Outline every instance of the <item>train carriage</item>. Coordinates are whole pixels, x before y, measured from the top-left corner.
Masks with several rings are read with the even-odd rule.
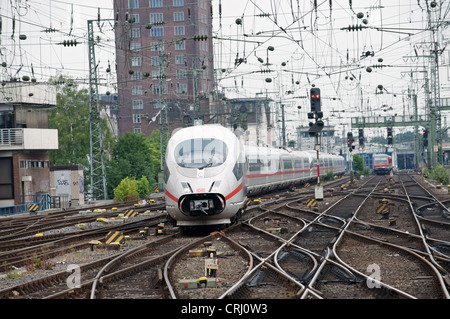
[[[389,174],[391,173],[393,168],[392,161],[392,157],[386,154],[374,154],[373,157],[373,163],[374,173],[378,175]]]
[[[238,219],[249,195],[255,195],[316,179],[317,175],[316,166],[313,162],[315,153],[304,151],[293,151],[286,149],[242,145],[237,137],[229,130],[217,124],[195,126],[181,129],[174,133],[169,141],[166,151],[164,186],[167,212],[177,225],[183,227],[209,225],[229,224]],[[320,173],[323,177],[330,169],[337,175],[346,172],[342,156],[320,153],[322,160]]]

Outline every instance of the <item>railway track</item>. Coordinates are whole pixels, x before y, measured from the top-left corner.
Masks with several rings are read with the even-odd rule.
[[[22,266],[29,263],[31,259],[47,259],[62,253],[68,249],[72,250],[83,249],[89,245],[88,241],[93,239],[102,240],[108,232],[121,229],[125,232],[131,232],[143,225],[148,226],[156,223],[165,221],[165,217],[161,217],[161,214],[151,213],[162,209],[161,203],[150,206],[137,208],[133,206],[125,206],[120,210],[108,211],[112,205],[99,208],[97,212],[91,213],[77,210],[57,212],[50,214],[44,213],[40,215],[20,217],[12,221],[8,219],[0,221],[0,263],[4,269]],[[128,208],[132,207],[134,212],[147,212],[139,217],[140,221],[130,219],[116,218]]]
[[[220,232],[208,235],[185,235],[173,230],[172,235],[143,243],[135,248],[103,258],[91,266],[87,263],[82,267],[83,281],[78,289],[64,289],[63,279],[68,277],[60,274],[60,288],[50,288],[51,293],[35,294],[18,287],[0,294],[1,298],[85,298],[108,299],[128,298],[171,299],[176,298],[187,299],[274,299],[368,298],[411,299],[448,299],[449,248],[446,202],[439,200],[409,177],[396,175],[393,179],[377,176],[351,184],[338,181],[327,189],[325,199],[310,207],[311,191],[286,192],[275,197],[263,198],[260,204],[247,207],[242,217],[243,221]],[[388,201],[389,212],[380,212],[378,208]]]

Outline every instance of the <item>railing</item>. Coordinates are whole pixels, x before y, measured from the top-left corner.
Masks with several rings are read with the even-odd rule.
[[[32,204],[39,204],[38,212],[39,211],[51,208],[51,196],[46,193],[42,194],[22,196],[22,204],[13,206],[5,207],[0,207],[0,216],[6,216],[24,213],[28,212],[28,206]],[[31,198],[33,200],[28,202],[24,202],[27,197],[27,199]]]
[[[8,129],[0,129],[0,146],[1,146],[22,145],[24,141],[23,135],[24,136],[22,128],[10,128]]]
[[[30,195],[23,195],[21,196],[21,200],[22,204],[29,205],[34,203],[39,204],[39,210],[43,210],[51,208],[51,196],[47,193],[40,193],[42,194]]]
[[[22,204],[13,206],[5,207],[0,207],[0,216],[6,216],[24,213],[27,212],[28,212],[28,204]]]
[[[164,183],[153,183],[150,187],[150,193],[153,193],[164,192]]]

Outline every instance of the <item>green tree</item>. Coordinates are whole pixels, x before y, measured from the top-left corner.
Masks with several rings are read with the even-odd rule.
[[[160,141],[160,131],[158,130],[154,130],[148,138],[150,155],[151,159],[152,171],[156,181],[157,181],[157,175],[158,173],[161,169],[161,162]]]
[[[111,190],[117,186],[121,180],[127,177],[134,179],[141,179],[144,175],[149,184],[155,182],[157,173],[160,169],[159,144],[159,132],[153,132],[150,138],[146,138],[143,133],[132,133],[128,132],[119,138],[113,148],[111,159],[107,165],[107,179],[108,189]],[[157,138],[158,144],[156,144]]]
[[[56,86],[57,96],[57,104],[49,113],[49,128],[58,129],[58,138],[59,146],[58,150],[49,150],[50,166],[61,165],[82,164],[84,168],[85,184],[86,189],[89,189],[90,179],[90,167],[89,158],[90,150],[89,93],[86,88],[79,88],[78,84],[68,77],[62,75],[49,81]],[[114,139],[111,132],[108,127],[107,119],[102,119],[103,146],[106,154],[108,153],[114,143]]]
[[[359,179],[361,175],[368,175],[371,173],[370,172],[369,168],[364,166],[364,158],[357,154],[354,154],[352,158],[353,158],[352,164],[353,168],[353,171],[357,172],[355,174],[355,175],[357,179]]]
[[[139,180],[141,181],[136,181],[137,190],[140,198],[142,199],[147,197],[150,191],[150,187],[149,189],[150,184],[148,180],[145,176],[141,176],[143,177]]]
[[[135,200],[139,199],[139,194],[136,185],[136,181],[127,177],[125,177],[114,190],[114,199],[118,201],[128,201]]]
[[[353,157],[353,161],[352,166],[353,164],[353,170],[356,171],[363,171],[364,167],[364,163],[363,159],[360,155],[356,154],[354,154]]]
[[[77,84],[60,75],[57,79],[51,81],[56,85],[57,91],[57,105],[49,113],[49,128],[58,129],[58,138],[59,146],[58,150],[49,151],[50,162],[51,166],[58,165],[82,164],[86,168],[88,165],[88,155],[90,150],[89,129],[89,97],[87,89],[79,89]]]

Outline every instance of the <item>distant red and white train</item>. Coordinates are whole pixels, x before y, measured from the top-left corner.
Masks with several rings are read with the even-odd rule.
[[[167,145],[164,175],[164,187],[167,212],[177,226],[184,227],[207,225],[229,224],[238,220],[247,200],[247,196],[260,194],[277,189],[285,188],[311,180],[317,179],[317,164],[316,153],[312,151],[292,151],[285,149],[249,146],[243,145],[231,130],[216,124],[189,127],[181,129],[174,133]],[[342,156],[320,153],[319,166],[321,176],[326,176],[330,170],[335,175],[345,174],[345,161]]]
[[[373,163],[374,173],[379,175],[388,174],[392,171],[393,167],[392,161],[392,157],[386,154],[374,154],[373,157]]]

